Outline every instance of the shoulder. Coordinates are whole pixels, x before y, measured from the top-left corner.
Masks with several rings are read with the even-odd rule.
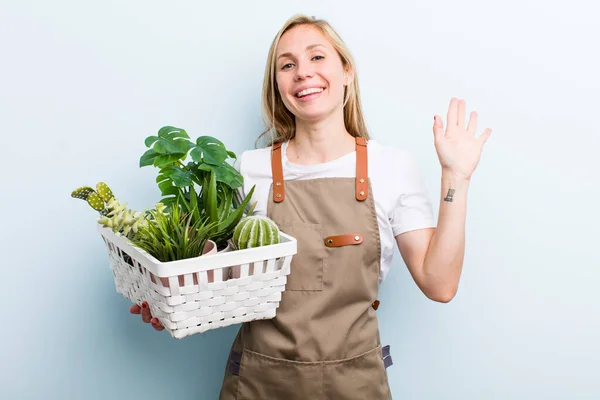
[[[269,176],[271,175],[271,145],[270,147],[242,151],[235,162],[235,167],[243,176],[248,177],[257,178]]]
[[[379,167],[387,169],[402,167],[409,167],[413,168],[416,162],[414,156],[408,148],[400,146],[392,146],[372,139],[368,141],[369,164],[375,167]]]

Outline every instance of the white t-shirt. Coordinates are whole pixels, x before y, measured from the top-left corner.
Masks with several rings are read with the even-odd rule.
[[[393,252],[396,245],[395,236],[408,231],[436,226],[431,203],[414,159],[406,149],[385,146],[374,140],[368,140],[368,170],[372,188],[380,234],[381,248],[380,284],[385,280],[391,264]],[[248,193],[252,186],[256,185],[251,202],[258,201],[253,214],[266,215],[269,198],[269,192],[272,181],[271,164],[271,147],[242,151],[234,165],[244,178],[243,194]],[[356,177],[356,153],[352,152],[329,162],[306,166],[291,163],[286,156],[287,142],[282,144],[282,161],[285,180],[312,179],[334,177]]]

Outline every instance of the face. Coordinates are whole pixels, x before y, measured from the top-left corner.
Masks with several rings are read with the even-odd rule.
[[[346,71],[336,50],[318,28],[308,25],[299,25],[286,32],[280,39],[276,53],[276,62],[275,67],[277,88],[287,109],[299,119],[311,121],[322,119],[336,112],[342,110],[344,98],[344,88],[351,80],[350,74]]]

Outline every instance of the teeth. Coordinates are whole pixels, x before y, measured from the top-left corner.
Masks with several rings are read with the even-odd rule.
[[[309,88],[298,93],[296,96],[300,98],[309,94],[315,93],[319,93],[323,91],[323,88]]]

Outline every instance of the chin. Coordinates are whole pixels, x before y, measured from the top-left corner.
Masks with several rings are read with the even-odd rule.
[[[328,118],[339,110],[337,108],[331,108],[325,109],[322,107],[316,107],[307,110],[306,108],[295,113],[296,119],[309,122],[315,122],[323,120]],[[342,111],[340,104],[339,111]]]

